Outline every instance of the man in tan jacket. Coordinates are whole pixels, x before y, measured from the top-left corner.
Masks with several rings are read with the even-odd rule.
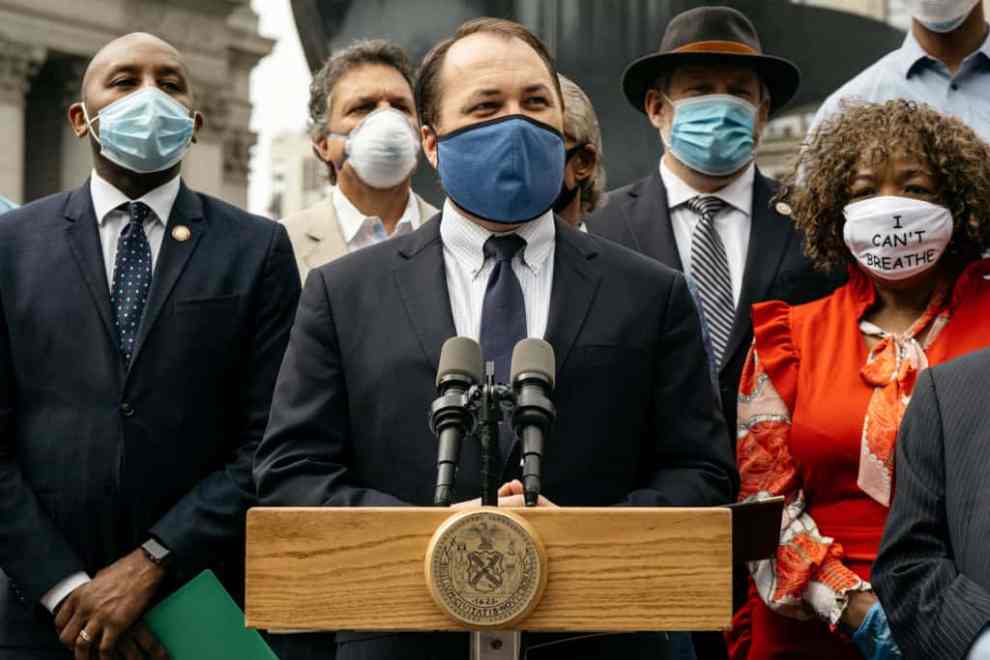
[[[314,153],[326,164],[333,188],[327,200],[283,220],[292,241],[300,272],[304,280],[309,270],[350,252],[415,230],[438,211],[410,190],[410,179],[416,166],[420,148],[418,133],[419,126],[412,86],[413,74],[408,58],[399,46],[384,40],[363,40],[335,53],[313,77],[309,109]]]

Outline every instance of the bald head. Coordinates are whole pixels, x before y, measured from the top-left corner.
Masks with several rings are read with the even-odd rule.
[[[171,44],[152,34],[141,32],[135,32],[120,37],[108,43],[96,53],[88,65],[82,80],[82,97],[84,102],[88,100],[90,87],[101,79],[121,69],[132,69],[142,66],[152,65],[169,70],[181,78],[188,89],[188,78],[186,68],[181,55]],[[192,96],[191,90],[189,90],[190,101]]]

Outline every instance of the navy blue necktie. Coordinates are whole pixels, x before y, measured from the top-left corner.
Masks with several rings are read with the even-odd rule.
[[[509,384],[511,356],[516,343],[527,337],[527,323],[524,299],[521,286],[512,266],[512,261],[516,254],[526,246],[526,241],[517,235],[511,234],[504,236],[491,236],[484,244],[485,259],[495,259],[495,265],[489,277],[482,308],[480,343],[483,359],[495,361],[496,382]],[[499,445],[502,461],[507,459],[515,441],[515,436],[509,423],[502,423],[499,429]]]
[[[511,356],[515,343],[527,337],[527,322],[524,298],[521,286],[512,266],[512,258],[525,247],[526,241],[517,235],[512,234],[505,236],[492,236],[484,244],[485,259],[495,259],[495,265],[489,278],[483,303],[480,336],[483,360],[493,360],[495,364],[496,381],[508,384]]]
[[[131,202],[126,205],[130,220],[120,233],[117,248],[110,299],[119,348],[126,364],[130,364],[147,299],[152,276],[152,258],[150,246],[143,226],[152,210],[142,202]]]

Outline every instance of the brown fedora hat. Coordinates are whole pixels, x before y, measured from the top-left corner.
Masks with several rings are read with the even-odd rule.
[[[771,97],[770,113],[774,114],[794,96],[800,84],[800,71],[796,65],[785,59],[764,54],[754,26],[744,14],[730,7],[700,7],[683,12],[672,19],[665,32],[658,52],[635,60],[626,69],[622,78],[622,89],[629,101],[638,111],[645,112],[644,105],[647,92],[661,74],[683,64],[716,61],[729,59],[753,67],[769,89]]]

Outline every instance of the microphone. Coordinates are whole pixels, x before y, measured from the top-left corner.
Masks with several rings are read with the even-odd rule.
[[[555,410],[550,398],[555,382],[555,358],[552,346],[544,340],[529,337],[517,343],[514,348],[511,363],[511,380],[516,399],[516,403],[513,415],[513,427],[522,444],[524,497],[526,506],[536,506],[541,489],[541,468],[544,440],[548,436],[555,417]]]
[[[471,387],[480,383],[483,377],[481,351],[478,343],[468,337],[452,337],[443,343],[436,380],[438,398],[431,404],[430,429],[438,438],[437,478],[434,502],[436,506],[449,506],[454,488],[461,441],[472,428],[473,418],[468,409],[468,392]]]

